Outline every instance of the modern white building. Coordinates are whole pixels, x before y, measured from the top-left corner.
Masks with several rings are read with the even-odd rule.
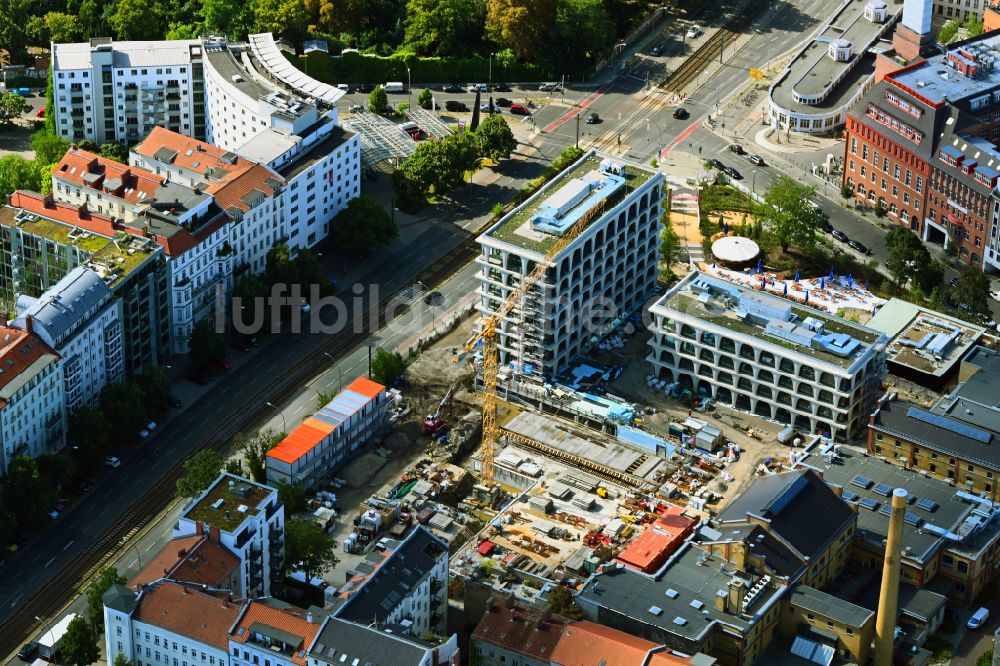
[[[122,585],[113,585],[103,596],[106,654],[110,663],[121,653],[136,666],[171,666],[176,660],[177,666],[229,666],[228,633],[245,606],[244,602],[234,601],[230,591],[208,588],[203,585],[161,579],[134,591]]]
[[[841,442],[865,429],[878,398],[885,373],[887,336],[883,333],[783,298],[753,290],[695,271],[671,288],[649,309],[652,316],[649,356],[654,375],[692,392],[778,422],[789,424],[803,432],[825,434]]]
[[[18,298],[18,317],[10,323],[13,328],[27,330],[29,316],[32,320],[33,330],[47,345],[58,353],[62,360],[63,393],[67,415],[81,407],[95,405],[103,388],[108,384],[122,382],[125,378],[121,300],[114,297],[110,289],[94,271],[81,266],[75,268],[38,298],[23,295]]]
[[[284,508],[279,500],[275,489],[225,472],[203,493],[186,506],[173,530],[173,537],[205,533],[209,533],[239,558],[243,564],[241,586],[248,597],[268,596],[281,585],[284,558]]]
[[[845,124],[847,111],[873,86],[877,53],[889,50],[892,45],[883,41],[904,12],[902,3],[877,0],[840,2],[839,10],[819,34],[809,39],[769,90],[769,114],[771,125],[776,129],[812,133],[831,133]]]
[[[199,40],[143,41],[114,41],[109,38],[96,38],[84,43],[51,44],[55,108],[48,111],[55,114],[56,130],[61,137],[69,141],[91,140],[99,143],[110,142],[133,144],[159,124],[191,136],[205,137],[206,119],[203,71],[203,46]]]
[[[497,327],[500,363],[533,378],[551,375],[593,345],[616,320],[633,312],[654,289],[658,270],[658,251],[664,176],[660,172],[590,151],[479,237],[481,277],[477,308],[484,316],[496,311],[510,292],[530,273],[552,247],[579,222],[586,227],[556,255],[546,276]]]
[[[374,622],[379,624],[400,625],[417,637],[431,633],[443,636],[447,626],[448,546],[422,526],[418,526],[400,542],[389,542],[385,547],[382,560],[375,565],[375,571],[362,580],[349,583],[341,588],[340,593],[349,595],[343,603],[335,609],[334,616],[342,620],[364,625]]]
[[[32,322],[28,318],[25,330],[4,326],[0,327],[0,399],[0,442],[3,454],[0,476],[5,476],[12,459],[21,454],[35,459],[43,454],[56,452],[65,445],[66,419],[60,358],[33,330]]]

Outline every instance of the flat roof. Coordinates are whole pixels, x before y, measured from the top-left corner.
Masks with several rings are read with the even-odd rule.
[[[325,138],[315,143],[305,152],[296,156],[286,165],[277,170],[282,177],[289,181],[327,157],[339,147],[350,140],[355,135],[339,126],[335,126]]]
[[[108,38],[97,38],[90,42],[68,43],[54,43],[52,47],[53,65],[56,70],[92,69],[92,51],[108,49],[113,51],[113,68],[155,67],[190,64],[192,57],[192,47],[196,47],[195,54],[200,50],[200,40],[115,41]]]
[[[773,294],[763,294],[733,282],[724,280],[695,270],[670,289],[651,307],[651,311],[662,313],[679,312],[738,334],[755,338],[757,345],[767,343],[845,369],[849,368],[885,337],[881,332],[808,306],[799,304]],[[803,329],[809,319],[822,324],[822,336]]]
[[[250,515],[256,513],[260,506],[275,490],[269,487],[229,473],[222,473],[203,494],[184,509],[182,516],[193,521],[205,523],[231,533]],[[241,511],[240,506],[246,506],[246,510]]]
[[[861,627],[874,616],[874,612],[868,609],[814,588],[803,585],[798,585],[792,590],[789,601],[797,606],[851,627]]]
[[[968,53],[980,52],[988,57],[1000,58],[1000,35],[992,34],[968,41],[950,48],[947,53],[930,56],[920,64],[890,74],[886,77],[903,85],[933,103],[954,102],[992,91],[1000,86],[1000,67],[990,70],[980,67],[976,77],[967,77],[948,63],[951,54],[961,51]]]

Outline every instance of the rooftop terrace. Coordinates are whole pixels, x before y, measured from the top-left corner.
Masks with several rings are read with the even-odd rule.
[[[209,490],[185,509],[182,515],[189,520],[206,523],[223,531],[231,532],[241,524],[250,513],[255,513],[261,503],[274,491],[270,488],[229,474],[222,474]]]
[[[572,225],[605,199],[604,210],[610,210],[629,194],[652,178],[657,173],[641,166],[615,159],[610,161],[623,165],[623,170],[618,174],[600,174],[606,177],[603,184],[595,183],[597,187],[584,191],[581,180],[592,179],[594,172],[600,172],[602,163],[610,158],[591,152],[559,174],[524,203],[505,216],[486,232],[485,236],[542,254],[546,253]],[[597,214],[587,226],[602,218]],[[540,225],[532,220],[543,221]]]
[[[934,104],[942,103],[946,100],[954,102],[991,91],[1000,86],[1000,69],[994,69],[992,63],[977,68],[975,76],[965,76],[949,62],[955,62],[956,57],[963,61],[968,61],[967,56],[960,53],[960,51],[973,56],[979,55],[980,60],[986,62],[991,59],[1000,59],[1000,35],[991,35],[959,47],[952,48],[947,54],[935,55],[930,57],[920,65],[887,75],[887,78],[910,89]]]
[[[983,327],[973,325],[958,319],[926,309],[899,299],[893,298],[867,323],[867,327],[884,332],[891,340],[887,350],[890,361],[913,368],[924,373],[939,375],[946,373],[968,352],[985,331]]]

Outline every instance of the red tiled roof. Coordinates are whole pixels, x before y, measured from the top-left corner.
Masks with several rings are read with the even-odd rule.
[[[582,620],[567,627],[555,648],[551,658],[552,664],[559,666],[594,666],[602,662],[606,666],[645,666],[647,660],[651,651],[663,648],[658,644],[606,626]]]
[[[515,652],[548,662],[567,625],[568,620],[558,615],[521,606],[512,598],[497,600],[491,599],[487,606],[486,612],[480,620],[472,634],[473,639],[494,644]]]
[[[134,152],[149,157],[154,157],[159,149],[166,148],[177,153],[169,163],[180,168],[205,175],[211,168],[211,175],[206,177],[207,193],[212,193],[238,177],[257,163],[216,146],[172,131],[157,125],[139,145],[134,148]],[[221,158],[228,156],[227,161]]]
[[[117,162],[78,148],[70,148],[53,170],[53,176],[74,185],[109,193],[130,203],[138,204],[152,198],[165,181],[163,177],[139,168]]]
[[[249,606],[230,636],[233,641],[244,644],[250,637],[250,627],[255,624],[260,624],[278,629],[294,636],[302,638],[302,642],[290,659],[295,663],[305,666],[306,662],[305,652],[310,646],[321,627],[321,623],[316,621],[310,622],[305,618],[304,612],[295,615],[291,610],[282,610],[259,601],[251,601]]]
[[[268,168],[262,165],[254,163],[236,178],[215,190],[214,195],[216,204],[225,211],[236,207],[246,213],[251,207],[244,199],[256,190],[262,196],[272,196],[276,190],[267,181],[283,183],[280,177]]]
[[[689,660],[675,655],[667,651],[663,651],[652,654],[647,666],[686,666],[690,664]]]
[[[617,556],[616,560],[630,568],[648,573],[658,570],[691,533],[698,521],[682,514],[682,508],[670,506],[668,510],[635,539]]]
[[[34,363],[47,354],[57,358],[57,354],[51,349],[36,335],[26,330],[17,329],[4,326],[0,326],[0,393]],[[6,399],[0,399],[0,407],[6,406]]]
[[[239,568],[240,560],[222,544],[209,538],[208,535],[194,535],[175,538],[168,542],[146,566],[128,584],[133,590],[138,586],[145,585],[161,578],[169,578],[176,581],[204,584],[213,587],[223,587],[235,569]]]
[[[228,630],[236,620],[242,607],[242,603],[229,601],[229,594],[202,591],[194,587],[170,581],[162,581],[143,590],[134,617],[141,621],[158,626],[224,650],[228,652]]]

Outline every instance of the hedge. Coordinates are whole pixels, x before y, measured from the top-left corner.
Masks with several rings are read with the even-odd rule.
[[[377,84],[389,81],[401,81],[405,84],[408,80],[406,66],[410,65],[410,79],[414,88],[430,83],[467,82],[486,82],[489,76],[489,58],[421,58],[411,55],[396,54],[385,57],[349,52],[337,57],[315,51],[306,56],[296,56],[283,51],[285,57],[299,69],[307,72],[309,76],[332,85],[368,83]],[[557,78],[543,67],[533,64],[514,63],[509,67],[503,67],[495,57],[492,63],[492,81],[497,82],[543,81]]]

